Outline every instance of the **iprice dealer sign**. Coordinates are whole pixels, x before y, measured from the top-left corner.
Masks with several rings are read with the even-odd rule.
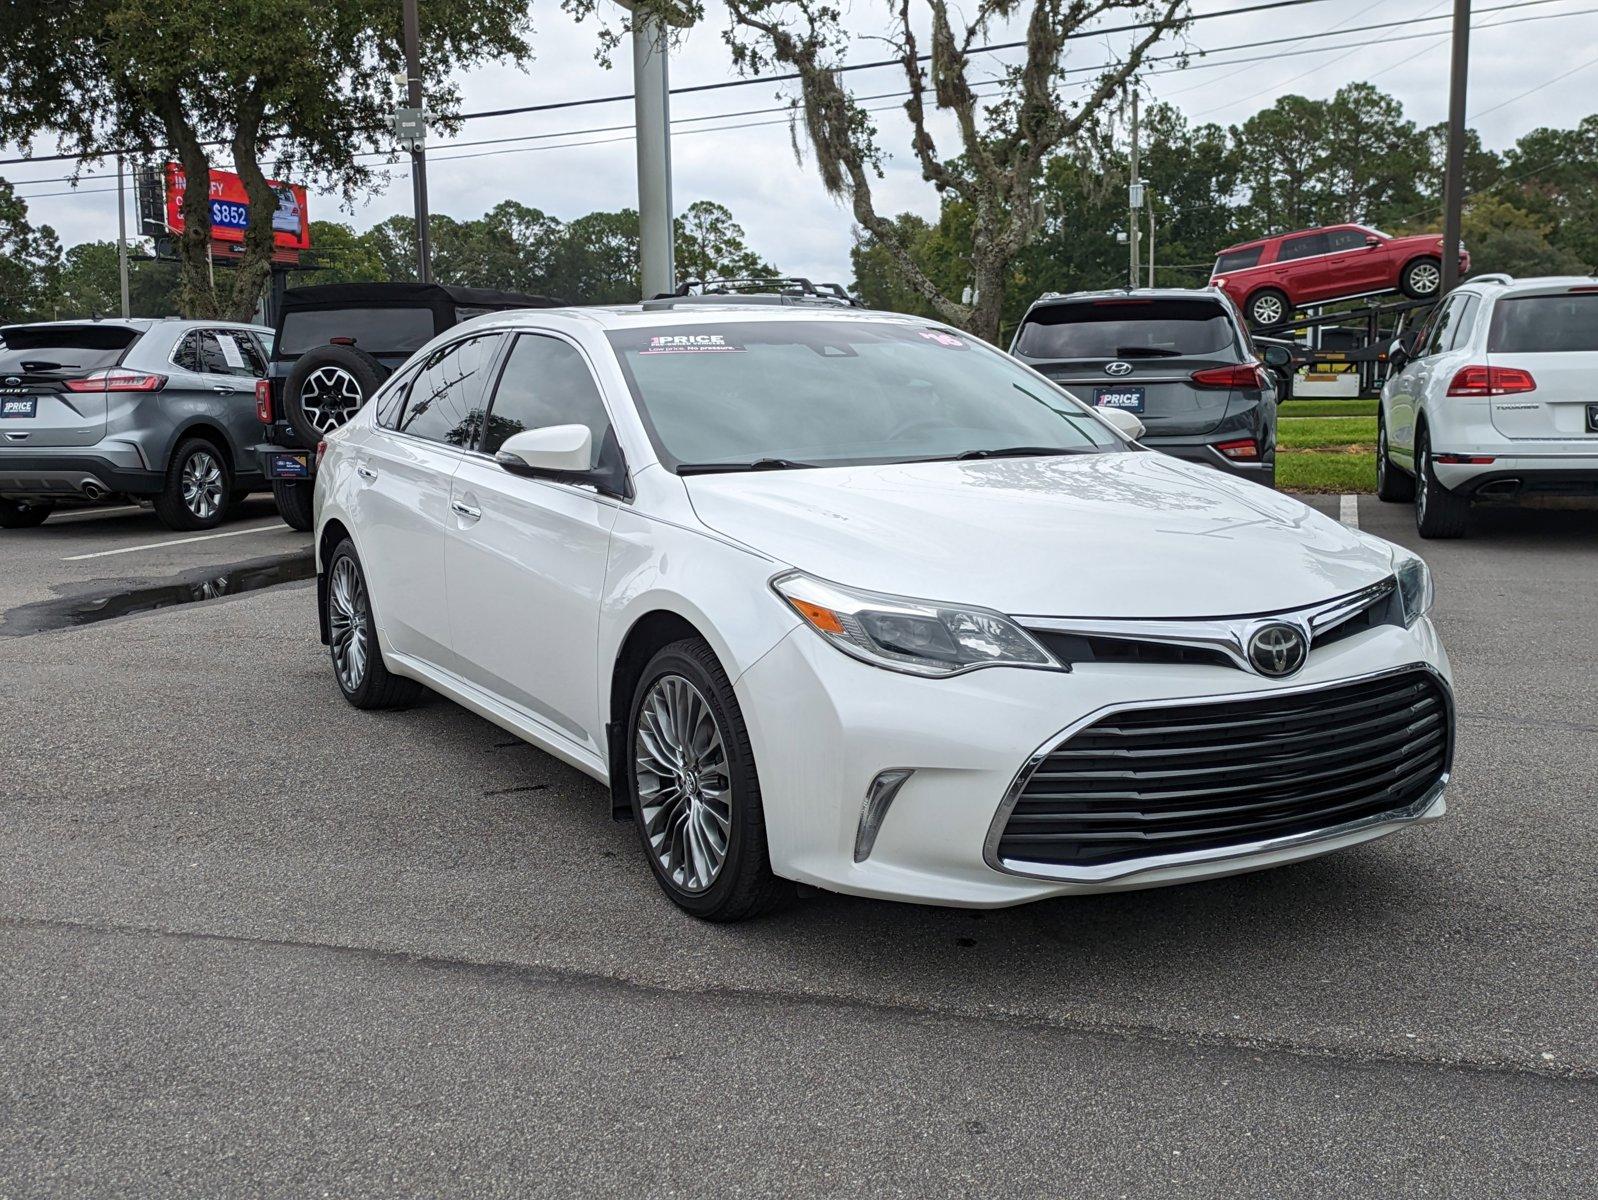
[[[213,240],[228,242],[242,242],[249,223],[249,200],[242,179],[234,173],[213,168],[210,172],[210,211]],[[273,217],[274,243],[279,250],[308,250],[311,246],[305,189],[301,185],[270,181],[277,202]],[[186,175],[178,163],[167,163],[164,168],[166,224],[173,233],[180,233],[184,226],[182,208],[187,185]]]

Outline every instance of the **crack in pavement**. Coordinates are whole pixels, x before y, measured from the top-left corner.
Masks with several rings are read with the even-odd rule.
[[[1598,1082],[1598,1066],[1535,1064],[1491,1059],[1455,1058],[1418,1052],[1342,1049],[1272,1037],[1231,1036],[1212,1032],[1178,1031],[1147,1024],[1078,1020],[989,1006],[982,1011],[941,1004],[879,1001],[833,993],[804,993],[772,988],[723,987],[646,982],[597,972],[504,960],[481,960],[328,942],[264,937],[117,923],[94,923],[52,918],[2,917],[0,929],[209,942],[246,947],[326,953],[431,970],[509,978],[528,985],[580,986],[652,996],[697,995],[710,999],[757,1004],[792,1004],[934,1020],[966,1021],[1083,1036],[1150,1041],[1183,1046],[1272,1052],[1297,1058],[1463,1072],[1471,1074],[1522,1076],[1584,1084]]]

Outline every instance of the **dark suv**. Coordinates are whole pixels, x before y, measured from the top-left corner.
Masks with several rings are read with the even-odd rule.
[[[1209,465],[1268,486],[1274,485],[1276,410],[1290,364],[1290,350],[1281,346],[1261,346],[1258,357],[1236,306],[1222,293],[1212,289],[1139,289],[1043,296],[1030,307],[1016,333],[1010,353],[1071,391],[1083,402],[1136,414],[1146,428],[1143,445],[1178,457]]]
[[[289,289],[280,303],[266,380],[257,391],[257,411],[265,435],[255,451],[286,524],[303,531],[312,528],[312,497],[316,447],[326,434],[347,422],[388,375],[437,334],[472,317],[502,310],[556,306],[560,301],[534,295],[446,285],[374,282],[319,285]]]

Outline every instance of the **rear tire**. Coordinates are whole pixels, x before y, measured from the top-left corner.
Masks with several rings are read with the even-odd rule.
[[[1391,462],[1390,453],[1384,420],[1378,410],[1377,469],[1377,494],[1379,499],[1388,502],[1412,502],[1415,494],[1415,480]]]
[[[365,578],[353,542],[347,538],[341,541],[329,559],[326,595],[330,653],[337,683],[347,702],[360,709],[380,709],[402,707],[415,702],[425,691],[416,681],[390,673],[383,660]]]
[[[644,853],[662,889],[684,912],[711,922],[734,922],[771,910],[791,897],[793,886],[771,872],[760,788],[749,738],[732,686],[711,648],[701,639],[689,637],[664,647],[650,660],[633,691],[626,730],[625,785]]]
[[[280,516],[290,528],[307,533],[313,528],[314,515],[313,506],[314,487],[310,481],[300,480],[275,480],[272,485],[272,491]]]
[[[1423,428],[1417,432],[1415,458],[1416,467],[1415,496],[1416,525],[1420,536],[1430,539],[1445,539],[1458,538],[1466,532],[1470,507],[1469,499],[1448,490],[1438,481],[1432,461],[1428,433]]]
[[[1291,318],[1291,310],[1288,298],[1281,290],[1273,288],[1264,288],[1249,297],[1246,310],[1249,323],[1256,328],[1270,328],[1283,324]]]
[[[0,528],[11,529],[33,528],[42,524],[55,509],[54,503],[47,501],[31,501],[0,498]]]
[[[158,516],[169,528],[180,531],[212,529],[221,524],[228,512],[228,499],[232,490],[232,472],[221,449],[204,438],[189,438],[178,445],[168,465],[163,490],[154,498],[154,507]]]
[[[1414,260],[1405,266],[1400,276],[1400,290],[1406,295],[1415,299],[1429,298],[1438,294],[1441,284],[1441,268],[1439,260],[1427,257]]]

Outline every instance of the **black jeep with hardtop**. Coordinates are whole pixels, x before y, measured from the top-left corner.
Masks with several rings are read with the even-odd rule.
[[[437,334],[472,317],[504,310],[558,306],[560,301],[537,295],[434,284],[368,282],[316,285],[285,290],[279,305],[267,378],[257,393],[257,412],[263,426],[263,442],[254,448],[286,524],[303,531],[312,528],[312,494],[316,447],[326,434],[346,423],[394,370]]]

